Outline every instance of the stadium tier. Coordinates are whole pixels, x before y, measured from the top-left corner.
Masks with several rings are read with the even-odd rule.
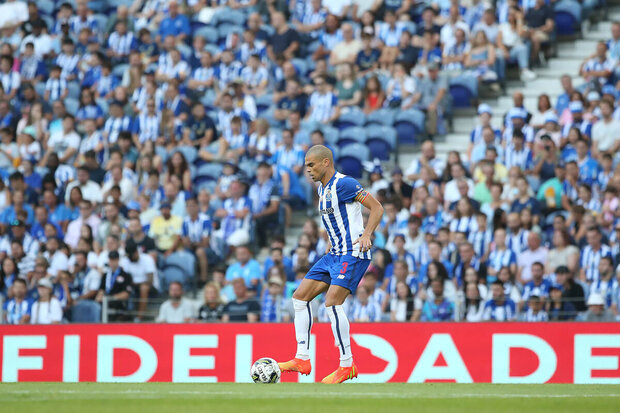
[[[9,324],[148,322],[290,322],[297,311],[292,296],[315,263],[333,255],[368,254],[370,259],[341,309],[351,322],[482,321],[618,321],[620,292],[620,24],[612,20],[619,15],[602,0],[411,1],[407,0],[69,0],[5,1],[0,6],[0,321]],[[363,224],[348,220],[369,194],[385,209],[368,253],[342,234]],[[337,171],[347,176],[339,187],[317,182],[306,152],[321,145],[329,149]],[[337,314],[326,311],[324,295],[312,303],[312,321],[329,322]],[[351,202],[338,214],[331,202],[340,196]],[[362,207],[364,225],[370,209]]]

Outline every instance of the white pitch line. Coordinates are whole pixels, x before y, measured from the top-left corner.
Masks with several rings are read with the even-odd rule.
[[[319,393],[292,392],[254,395],[246,395],[231,391],[176,391],[167,393],[145,390],[103,391],[63,390],[58,390],[52,394],[74,395],[81,395],[80,399],[86,399],[90,396],[103,395],[117,395],[124,394],[149,398],[166,398],[180,395],[211,396],[232,396],[245,399],[276,399],[309,398],[319,399],[331,397],[342,398],[382,398],[405,399],[448,399],[471,398],[494,398],[499,399],[522,398],[619,398],[620,394],[546,394],[536,395],[515,393],[511,394],[493,394],[471,393],[438,395],[424,394],[413,394],[374,392]],[[0,392],[0,401],[3,395],[20,394],[28,394],[32,392],[21,390],[9,391]],[[39,394],[38,399],[47,400],[51,399]]]

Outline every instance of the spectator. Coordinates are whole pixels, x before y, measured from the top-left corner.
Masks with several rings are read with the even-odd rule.
[[[370,290],[366,285],[362,285],[357,289],[355,298],[353,301],[351,309],[351,319],[356,322],[377,322],[381,321],[381,315],[382,313],[381,306],[370,294]]]
[[[5,302],[3,309],[5,319],[2,321],[8,324],[30,324],[32,303],[26,298],[27,288],[27,282],[21,278],[17,278],[13,281],[12,288],[13,298]]]
[[[249,297],[246,283],[243,278],[235,278],[232,282],[235,296],[234,300],[225,305],[223,310],[222,321],[225,322],[247,322],[254,323],[259,321],[260,305],[253,299]]]
[[[517,279],[520,283],[524,284],[528,282],[532,279],[532,265],[537,262],[542,263],[546,262],[548,252],[547,248],[541,246],[541,239],[539,234],[535,232],[530,232],[527,236],[527,249],[519,254],[517,259],[518,271]]]
[[[593,226],[587,229],[587,245],[581,250],[580,267],[580,273],[579,277],[582,282],[592,283],[598,280],[598,264],[603,257],[611,257],[611,248],[607,245],[602,243],[602,236],[600,228]]]
[[[121,259],[120,264],[121,268],[131,276],[134,290],[139,299],[137,307],[137,318],[141,320],[148,306],[148,301],[150,296],[154,295],[159,288],[159,281],[157,269],[154,260],[149,254],[140,252],[135,241],[127,241],[125,248],[125,256]]]
[[[543,300],[539,297],[535,295],[530,296],[528,301],[527,310],[523,317],[522,321],[531,322],[542,322],[550,320],[547,313],[543,308]]]
[[[562,289],[562,299],[573,304],[575,308],[578,312],[582,312],[586,310],[584,290],[580,284],[574,281],[573,275],[566,266],[560,266],[555,270],[556,282]]]
[[[562,286],[555,285],[551,287],[549,296],[550,298],[547,304],[547,311],[550,321],[564,321],[573,320],[577,314],[575,307],[573,303],[564,299],[562,295]]]
[[[252,203],[252,214],[255,221],[258,246],[262,248],[267,245],[267,232],[270,228],[274,228],[276,232],[280,232],[278,220],[279,216],[280,199],[275,181],[271,177],[271,167],[266,163],[262,163],[258,165],[256,176],[256,182],[250,187],[248,195]]]
[[[554,29],[554,22],[551,7],[546,4],[543,0],[536,0],[534,7],[528,9],[527,13],[525,15],[525,19],[528,29],[527,33],[532,43],[531,56],[532,62],[539,58],[539,52],[543,43],[548,42],[550,38],[550,35]]]
[[[229,266],[226,272],[226,279],[229,283],[242,278],[245,282],[247,287],[251,291],[244,291],[244,294],[248,294],[248,296],[254,296],[257,294],[259,287],[259,282],[261,278],[261,273],[260,266],[256,260],[252,258],[252,254],[249,247],[245,245],[236,247],[235,252],[236,262]]]
[[[509,298],[505,296],[503,283],[500,281],[495,281],[491,286],[491,292],[492,296],[491,299],[486,302],[484,306],[484,311],[482,319],[486,321],[514,321],[517,315],[516,310],[516,304]]]
[[[183,222],[181,217],[172,215],[170,202],[164,200],[160,207],[161,215],[152,220],[149,235],[154,240],[157,251],[167,257],[178,249],[181,243],[181,235]]]
[[[106,272],[101,279],[101,283],[96,298],[96,302],[103,303],[104,297],[108,300],[107,304],[101,304],[106,306],[114,311],[110,320],[120,320],[127,319],[127,311],[129,307],[129,301],[133,292],[133,281],[130,274],[126,273],[119,265],[120,256],[117,250],[109,251],[108,257],[109,261],[108,268]]]
[[[260,322],[289,322],[292,318],[290,312],[287,311],[286,299],[283,293],[284,291],[284,281],[281,277],[275,276],[271,276],[268,280],[267,287],[263,293],[260,307],[261,311]]]
[[[204,289],[204,302],[198,311],[198,320],[206,322],[213,322],[220,321],[222,318],[224,306],[220,292],[220,287],[215,282],[209,282]]]
[[[390,321],[404,322],[407,321],[415,321],[414,318],[415,300],[411,290],[405,281],[398,281],[396,284],[396,296],[390,300]]]
[[[39,298],[33,303],[31,309],[30,324],[59,324],[63,318],[63,313],[60,301],[53,295],[53,283],[47,278],[43,278],[38,281],[37,288]]]
[[[605,300],[599,293],[595,293],[590,295],[587,302],[588,308],[587,312],[584,315],[583,320],[587,322],[610,322],[614,321],[614,317],[610,310],[605,307]]]
[[[423,321],[454,321],[455,313],[454,303],[443,297],[444,289],[444,282],[440,279],[436,279],[430,282],[430,287],[433,293],[434,297],[426,300],[423,305],[421,319]]]
[[[463,312],[465,320],[469,322],[477,322],[482,321],[483,314],[484,310],[484,301],[480,294],[480,290],[477,283],[471,282],[467,282],[464,287],[465,293],[464,311]]]
[[[444,98],[448,89],[447,81],[443,75],[439,74],[439,68],[437,63],[433,61],[427,65],[428,71],[428,76],[420,81],[416,92],[411,101],[424,111],[426,115],[425,124],[428,135],[431,137],[438,133],[438,124],[442,117],[445,109]]]
[[[600,153],[617,153],[620,148],[620,142],[617,138],[620,134],[620,121],[612,117],[614,106],[612,102],[606,100],[602,100],[599,105],[602,117],[601,119],[592,125],[592,149],[593,155],[596,159]]]
[[[170,283],[168,294],[169,298],[160,306],[159,313],[156,319],[157,322],[162,323],[184,323],[191,322],[195,317],[195,312],[194,305],[183,296],[183,285],[179,282],[174,281]]]

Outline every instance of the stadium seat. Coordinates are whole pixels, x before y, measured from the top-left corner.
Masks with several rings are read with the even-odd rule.
[[[205,26],[197,30],[194,34],[194,36],[200,36],[206,39],[209,44],[217,44],[218,40],[218,30],[213,27],[209,26]]]
[[[54,2],[50,0],[38,0],[36,4],[39,11],[41,13],[47,16],[53,16],[54,12],[55,6]],[[48,27],[48,31],[49,30],[53,29],[50,27]]]
[[[215,44],[207,44],[204,49],[206,51],[207,51],[213,56],[217,55],[220,51],[219,47],[214,43]]]
[[[338,119],[336,123],[338,127],[341,131],[348,128],[356,126],[363,126],[365,122],[366,117],[362,110],[356,107],[353,107],[348,110],[343,112]]]
[[[366,130],[362,127],[357,126],[355,127],[351,127],[344,130],[341,130],[338,138],[337,143],[338,147],[341,148],[351,144],[358,143],[363,144],[366,140]]]
[[[195,21],[195,20],[190,22],[190,29],[192,33],[195,33],[200,29],[207,26],[205,23],[199,21]]]
[[[389,160],[391,154],[394,150],[396,148],[397,134],[396,130],[390,126],[380,126],[372,125],[366,129],[366,144],[372,156],[381,160]]]
[[[94,14],[93,17],[97,22],[98,26],[103,29],[104,31],[107,26],[109,18],[108,16],[98,13],[100,14]]]
[[[211,23],[217,26],[224,24],[230,24],[238,26],[244,26],[246,19],[246,15],[242,12],[238,10],[230,9],[225,9],[220,12],[215,14],[212,22]]]
[[[273,95],[271,94],[265,94],[261,96],[260,96],[255,99],[256,100],[256,104],[258,115],[260,115],[272,106],[273,102]]]
[[[79,100],[81,92],[81,88],[78,82],[76,81],[72,81],[67,83],[68,94],[67,97]]]
[[[45,91],[46,84],[44,83],[46,82],[38,82],[40,83],[35,83],[35,90],[36,94],[43,98]]]
[[[54,21],[53,17],[46,15],[42,14],[40,17],[43,19],[48,27],[53,28],[54,24],[55,24]]]
[[[368,148],[362,144],[352,144],[342,148],[341,147],[338,157],[339,171],[344,174],[349,175],[357,179],[361,178],[363,174],[363,162],[368,160],[369,154]]]
[[[212,180],[217,180],[221,174],[223,168],[222,164],[213,162],[209,162],[198,167],[196,174],[196,178],[201,177],[205,178],[206,177]]]
[[[579,24],[574,15],[567,11],[555,10],[554,16],[554,20],[556,28],[556,34],[560,36],[573,36],[577,34],[578,30]]]
[[[173,282],[178,282],[186,286],[187,284],[187,276],[183,268],[175,264],[165,263],[162,268],[160,274],[160,283],[162,290],[166,291],[169,285]]]
[[[292,62],[295,67],[297,71],[300,75],[301,77],[305,77],[308,72],[308,68],[306,60],[299,58],[294,58],[293,57]]]
[[[217,27],[218,41],[225,41],[228,35],[235,32],[239,33],[243,33],[243,28],[242,26],[226,23],[223,24]]]
[[[191,146],[180,146],[176,148],[173,152],[178,152],[182,153],[188,164],[193,164],[195,160],[197,157],[197,149]]]
[[[167,257],[164,261],[164,268],[167,266],[174,266],[182,269],[185,276],[185,280],[184,285],[189,286],[188,282],[195,279],[194,274],[195,274],[196,260],[193,254],[186,251],[181,250],[173,253]]]
[[[366,118],[366,126],[373,125],[381,125],[390,126],[393,124],[395,116],[395,109],[382,108],[377,110],[376,110],[369,114]]]
[[[408,110],[399,112],[395,118],[393,125],[397,133],[398,143],[401,144],[418,144],[418,137],[423,134],[425,130],[424,125],[424,120],[425,116],[424,113],[416,109],[410,109]]]
[[[76,323],[97,323],[101,321],[101,306],[98,302],[90,300],[78,300],[71,308],[71,322]]]
[[[79,101],[76,99],[67,97],[64,101],[65,107],[67,112],[72,115],[75,116],[79,108]]]
[[[336,146],[339,138],[339,130],[331,126],[325,125],[321,128],[321,130],[324,135],[326,143],[332,146]]]
[[[114,76],[118,77],[120,79],[122,78],[125,72],[129,69],[129,65],[127,64],[125,64],[115,65],[112,72]]]

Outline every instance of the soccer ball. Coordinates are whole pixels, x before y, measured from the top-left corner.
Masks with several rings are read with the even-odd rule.
[[[259,359],[252,365],[251,370],[251,377],[255,383],[278,383],[280,380],[281,372],[279,367],[276,361],[271,358],[264,357]]]

